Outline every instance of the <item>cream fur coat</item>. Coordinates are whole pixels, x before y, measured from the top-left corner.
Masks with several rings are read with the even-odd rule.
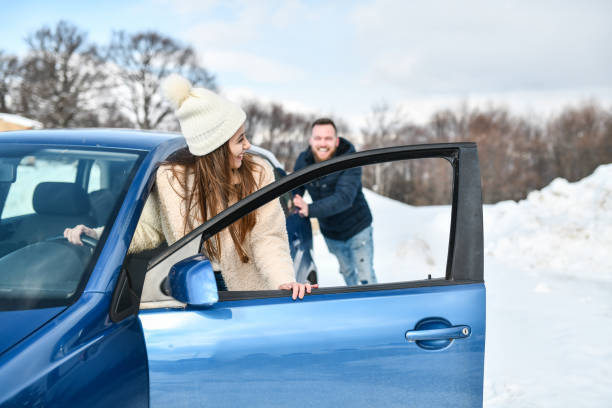
[[[274,200],[256,210],[256,224],[246,238],[245,249],[249,258],[249,263],[243,263],[240,259],[227,228],[220,232],[222,253],[219,263],[213,266],[220,269],[228,290],[232,291],[255,290],[277,290],[281,284],[295,282],[292,262],[289,249],[284,214],[278,200]],[[129,254],[157,247],[165,241],[171,245],[190,231],[185,229],[184,217],[187,213],[186,202],[180,197],[185,195],[180,183],[173,177],[170,165],[160,166],[157,172],[155,186],[146,202],[129,249]],[[257,156],[252,156],[255,161],[263,170],[263,174],[255,173],[255,180],[261,180],[258,189],[274,181],[273,170],[269,164]],[[193,184],[193,177],[188,178],[188,185]],[[194,226],[200,225],[201,221],[195,221]]]

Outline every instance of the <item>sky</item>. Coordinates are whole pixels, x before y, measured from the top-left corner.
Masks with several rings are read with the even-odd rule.
[[[408,2],[383,0],[325,1],[287,0],[283,1],[195,0],[74,1],[0,0],[0,51],[21,54],[26,50],[25,37],[44,25],[54,26],[62,18],[88,32],[90,41],[106,45],[114,29],[130,33],[145,30],[155,30],[194,46],[204,66],[215,74],[222,93],[236,101],[248,98],[279,102],[291,110],[319,115],[336,115],[355,127],[362,126],[374,105],[387,104],[411,121],[425,122],[436,109],[457,108],[463,104],[485,106],[491,104],[505,106],[518,113],[549,115],[568,105],[596,99],[605,107],[612,106],[612,23],[612,1],[488,1],[484,0]]]

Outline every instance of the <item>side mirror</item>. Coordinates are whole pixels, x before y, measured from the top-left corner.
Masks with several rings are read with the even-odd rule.
[[[212,266],[209,260],[200,254],[185,259],[172,266],[169,274],[162,284],[164,291],[168,295],[173,297],[180,302],[196,306],[210,306],[218,302],[218,290]]]

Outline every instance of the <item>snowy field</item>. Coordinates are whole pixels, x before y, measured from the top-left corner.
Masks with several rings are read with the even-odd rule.
[[[484,400],[487,407],[612,407],[612,256],[612,165],[598,167],[594,174],[576,183],[558,179],[542,190],[533,192],[522,202],[505,202],[484,206],[485,262],[485,279],[487,290],[487,329]],[[448,233],[449,207],[413,207],[390,200],[368,191],[366,195],[374,214],[375,268],[380,281],[398,280],[402,273],[413,273],[407,279],[422,279],[428,272],[437,277],[443,274],[446,257],[445,237]],[[318,234],[315,238],[316,261],[320,271],[327,271],[319,279],[324,286],[342,284],[337,268],[335,258],[328,253],[323,238]],[[409,258],[414,269],[408,272],[393,269]]]

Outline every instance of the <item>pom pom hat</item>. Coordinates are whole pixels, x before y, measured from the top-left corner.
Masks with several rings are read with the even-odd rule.
[[[246,121],[246,113],[237,105],[209,90],[202,88],[193,88],[188,80],[176,74],[172,74],[165,79],[162,84],[162,90],[167,99],[177,108],[175,113],[178,119],[190,152],[195,155],[202,156],[213,151],[227,142]]]

